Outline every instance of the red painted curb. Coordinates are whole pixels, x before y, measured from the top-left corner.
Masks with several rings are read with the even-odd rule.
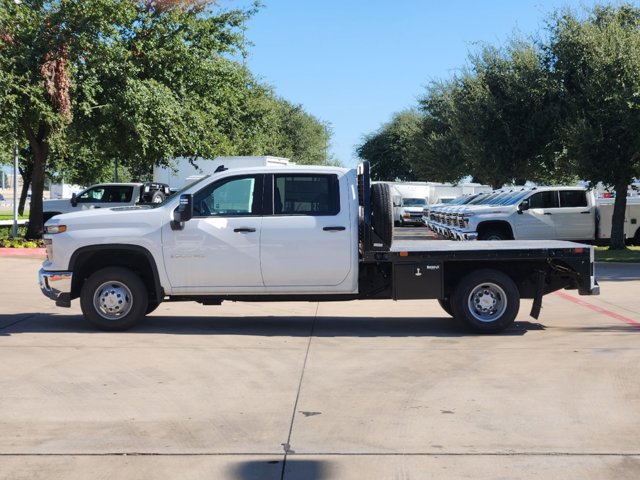
[[[0,248],[0,256],[19,256],[42,257],[46,257],[46,248]]]

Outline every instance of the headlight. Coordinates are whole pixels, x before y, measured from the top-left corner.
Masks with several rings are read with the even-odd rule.
[[[45,226],[45,233],[50,234],[64,233],[67,229],[66,225],[57,224],[55,225],[51,225]]]

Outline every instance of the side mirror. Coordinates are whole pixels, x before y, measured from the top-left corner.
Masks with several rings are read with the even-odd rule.
[[[173,215],[173,219],[171,222],[171,228],[174,230],[182,230],[184,227],[184,222],[189,221],[193,216],[193,194],[181,194],[180,197],[179,206],[174,210]]]
[[[529,210],[530,206],[528,200],[524,200],[519,206],[518,211],[521,215],[522,212]]]
[[[73,207],[77,207],[78,202],[77,199],[76,193],[73,193],[71,198],[70,202]]]

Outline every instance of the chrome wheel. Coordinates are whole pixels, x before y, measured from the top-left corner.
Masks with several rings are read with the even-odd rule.
[[[118,281],[110,281],[102,284],[96,289],[93,298],[93,305],[97,313],[106,320],[118,320],[127,315],[130,311],[133,305],[133,296],[129,288],[124,284]]]
[[[470,293],[468,299],[468,309],[470,314],[477,320],[481,322],[492,322],[500,318],[506,310],[508,305],[506,292],[500,286],[494,283],[482,283],[473,288]]]

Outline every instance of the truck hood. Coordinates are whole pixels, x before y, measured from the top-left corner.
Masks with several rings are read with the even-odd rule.
[[[476,215],[491,213],[506,213],[515,209],[515,205],[480,205],[476,206],[472,206],[458,210],[458,214],[472,213]]]
[[[65,224],[71,229],[108,228],[120,228],[124,226],[128,227],[135,224],[140,225],[144,224],[151,225],[156,225],[160,222],[165,213],[165,208],[155,208],[146,205],[144,206],[130,206],[82,210],[58,215],[46,222],[47,225],[60,224]]]

